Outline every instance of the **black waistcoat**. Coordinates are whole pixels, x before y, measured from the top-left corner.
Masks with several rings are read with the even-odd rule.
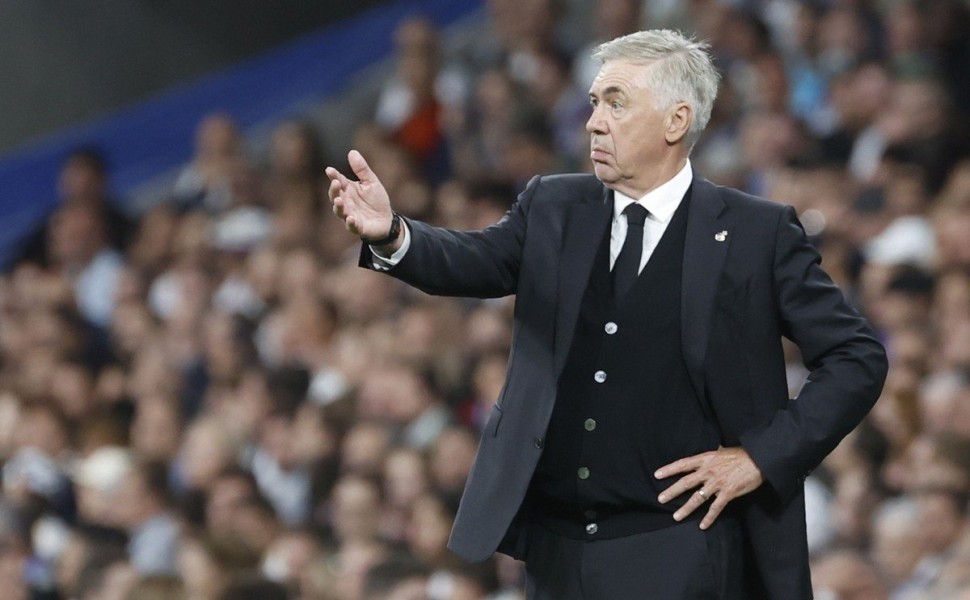
[[[652,475],[656,469],[675,460],[719,447],[719,436],[692,389],[683,356],[681,334],[681,286],[687,215],[690,196],[688,192],[636,282],[618,305],[614,302],[609,267],[610,226],[605,231],[582,302],[575,335],[558,387],[557,398],[546,437],[544,450],[530,488],[529,502],[533,515],[566,535],[583,539],[619,537],[675,524],[670,514],[684,502],[683,498],[661,506],[655,498],[673,481],[657,481]]]

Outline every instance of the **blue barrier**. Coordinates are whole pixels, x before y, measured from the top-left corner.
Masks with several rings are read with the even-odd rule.
[[[57,203],[55,186],[58,169],[70,149],[80,145],[94,145],[102,149],[111,167],[111,187],[122,196],[149,178],[186,162],[190,158],[196,125],[203,116],[217,109],[231,114],[244,129],[283,113],[302,101],[324,97],[335,92],[358,71],[391,54],[394,28],[403,19],[420,13],[443,27],[481,8],[483,0],[397,0],[304,37],[191,84],[170,89],[153,98],[101,118],[68,129],[0,157],[0,269],[8,269],[24,236],[53,210]]]

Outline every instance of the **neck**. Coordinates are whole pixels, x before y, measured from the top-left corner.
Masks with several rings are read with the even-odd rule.
[[[687,159],[687,154],[677,153],[666,158],[649,170],[641,173],[637,177],[618,182],[611,187],[615,190],[635,199],[641,198],[674,178],[685,166]]]

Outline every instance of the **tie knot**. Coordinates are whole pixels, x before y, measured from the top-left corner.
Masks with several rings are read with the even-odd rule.
[[[648,210],[639,204],[634,202],[626,207],[623,212],[627,217],[627,221],[628,225],[634,225],[642,227],[648,214]]]

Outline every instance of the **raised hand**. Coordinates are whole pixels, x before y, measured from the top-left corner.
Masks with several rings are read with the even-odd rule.
[[[328,195],[333,205],[333,212],[345,222],[346,228],[356,235],[370,239],[384,238],[389,232],[393,215],[387,191],[361,154],[356,150],[351,150],[348,154],[348,161],[358,180],[354,182],[332,167],[327,167],[326,173],[330,180]]]
[[[674,513],[674,519],[680,521],[711,499],[712,503],[700,524],[701,529],[706,529],[711,526],[730,501],[756,490],[764,481],[763,474],[744,449],[739,447],[732,447],[704,453],[679,460],[658,469],[654,474],[659,480],[682,474],[685,475],[659,495],[658,501],[665,503],[690,490],[694,490],[684,505]]]

